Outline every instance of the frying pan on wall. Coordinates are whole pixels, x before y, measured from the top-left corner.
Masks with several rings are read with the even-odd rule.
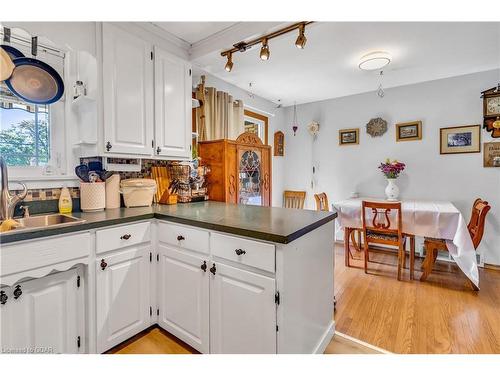
[[[0,47],[8,54],[12,61],[13,60],[16,58],[25,57],[25,55],[20,51],[14,47],[7,45],[2,44]]]
[[[12,93],[27,102],[35,104],[50,104],[59,100],[62,96],[64,92],[64,83],[57,71],[47,64],[35,58],[23,57],[18,57],[13,59],[15,67],[9,79],[5,80],[6,85]],[[35,36],[32,40],[32,54],[36,57],[37,43],[37,39]]]

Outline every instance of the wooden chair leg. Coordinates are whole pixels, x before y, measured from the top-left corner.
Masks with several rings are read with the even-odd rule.
[[[428,243],[425,244],[426,248],[426,256],[424,262],[424,266],[423,273],[421,276],[420,281],[425,281],[430,273],[431,273],[436,259],[437,257],[437,250],[434,245],[432,245]]]
[[[410,238],[410,280],[414,280],[414,272],[415,254],[415,238],[416,237],[412,236]]]
[[[368,242],[366,241],[365,240],[364,247],[364,270],[365,274],[369,272],[367,272],[369,251],[368,245]]]
[[[403,248],[402,255],[403,255],[402,259],[402,263],[403,269],[406,269],[406,240],[403,244]]]
[[[345,227],[344,231],[344,243],[345,261],[345,265],[346,267],[350,267],[349,260],[349,251],[350,253],[349,244],[350,229]]]
[[[402,243],[399,244],[398,255],[398,267],[397,278],[400,282],[401,278],[402,268],[403,264],[403,260],[405,256],[403,245]]]

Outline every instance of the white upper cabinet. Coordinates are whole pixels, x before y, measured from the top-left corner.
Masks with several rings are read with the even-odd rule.
[[[192,104],[191,97],[191,67],[187,62],[174,56],[155,46],[154,61],[154,67],[155,77],[154,81],[155,99],[155,154],[159,156],[164,156],[176,158],[190,158],[191,154],[191,130],[192,126],[191,111]]]
[[[104,122],[104,153],[112,153],[142,155],[153,155],[153,124],[154,118],[152,45],[140,38],[118,27],[104,23],[103,28],[103,100]]]

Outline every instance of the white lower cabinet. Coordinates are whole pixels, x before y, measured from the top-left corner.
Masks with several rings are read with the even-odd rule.
[[[102,353],[150,326],[150,287],[149,283],[150,263],[150,244],[135,246],[107,254],[100,254],[96,259],[96,296],[97,318],[97,351]]]
[[[203,353],[209,353],[209,295],[208,256],[194,255],[160,244],[158,248],[159,254],[158,290],[159,296],[159,325],[197,350]]]
[[[210,337],[211,353],[219,354],[242,353],[276,353],[276,315],[275,292],[275,279],[252,272],[216,262],[211,265],[210,272]]]
[[[85,353],[84,342],[84,303],[83,280],[81,268],[75,268],[70,270],[23,282],[2,289],[2,303],[0,307],[1,332],[0,347],[2,353]]]

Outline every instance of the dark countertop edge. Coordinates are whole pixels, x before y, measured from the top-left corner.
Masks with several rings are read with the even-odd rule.
[[[0,244],[5,244],[33,239],[40,238],[93,229],[154,218],[197,227],[250,238],[282,244],[287,244],[297,239],[319,227],[338,217],[337,212],[332,212],[327,216],[293,233],[286,236],[234,227],[213,223],[198,221],[161,213],[152,213],[92,222],[85,222],[81,224],[59,228],[36,230],[10,234],[6,236],[0,235]]]

